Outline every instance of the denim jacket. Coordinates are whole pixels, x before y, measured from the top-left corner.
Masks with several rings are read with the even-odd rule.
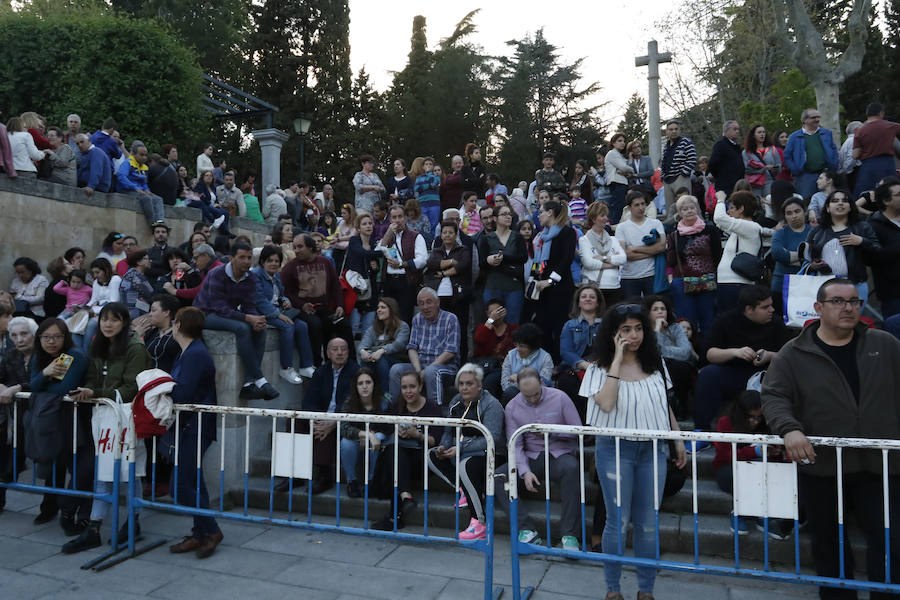
[[[260,265],[250,270],[257,276],[256,287],[257,308],[261,314],[269,318],[276,318],[281,311],[273,302],[276,292],[278,298],[284,297],[284,288],[281,279],[280,272],[276,272],[274,276],[269,276]]]
[[[563,326],[560,337],[560,349],[561,361],[560,366],[566,366],[573,368],[582,360],[585,350],[591,346],[599,329],[601,321],[599,317],[595,318],[594,323],[589,325],[580,314],[578,317],[568,320]]]

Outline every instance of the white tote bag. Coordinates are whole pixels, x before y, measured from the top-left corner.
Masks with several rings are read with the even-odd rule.
[[[132,403],[123,404],[120,395],[116,392],[116,409],[106,404],[99,404],[94,407],[92,418],[92,432],[98,457],[97,476],[98,481],[112,482],[114,475],[114,441],[120,445],[121,451],[120,482],[128,482],[128,467],[130,456],[134,456],[136,475],[142,478],[146,473],[146,448],[142,440],[138,440],[129,434],[133,426],[132,413]],[[115,430],[122,423],[122,428],[117,436]],[[121,415],[121,419],[117,421],[117,414]]]
[[[787,326],[801,328],[808,320],[818,318],[814,305],[819,287],[830,278],[821,276],[805,275],[805,267],[797,274],[784,274],[783,291],[784,321]]]

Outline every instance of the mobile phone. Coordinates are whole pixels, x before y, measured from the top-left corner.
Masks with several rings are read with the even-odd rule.
[[[57,380],[62,380],[70,367],[74,360],[73,356],[64,353],[60,354],[56,360],[57,364],[64,366],[65,372],[61,375],[52,377]]]

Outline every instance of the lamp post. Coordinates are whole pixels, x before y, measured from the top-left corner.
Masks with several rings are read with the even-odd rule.
[[[296,119],[293,122],[294,131],[299,135],[300,141],[300,147],[299,168],[300,180],[304,181],[304,163],[305,137],[311,127],[312,121],[307,115],[302,114]]]

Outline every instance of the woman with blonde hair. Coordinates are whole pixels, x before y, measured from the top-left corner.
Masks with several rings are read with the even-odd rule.
[[[582,283],[594,283],[601,292],[606,305],[611,305],[623,299],[621,288],[620,267],[627,261],[627,257],[617,238],[606,231],[606,227],[609,221],[609,208],[604,202],[594,202],[589,208],[587,214],[587,232],[577,241],[582,267]]]
[[[544,340],[541,346],[551,352],[555,363],[559,361],[559,343],[560,333],[567,318],[566,312],[557,309],[561,306],[569,306],[574,289],[571,266],[575,256],[577,235],[574,229],[570,226],[567,208],[564,204],[552,200],[545,203],[539,213],[539,220],[543,228],[535,241],[535,253],[531,276],[525,295],[535,301],[534,321],[540,328],[544,335]]]

